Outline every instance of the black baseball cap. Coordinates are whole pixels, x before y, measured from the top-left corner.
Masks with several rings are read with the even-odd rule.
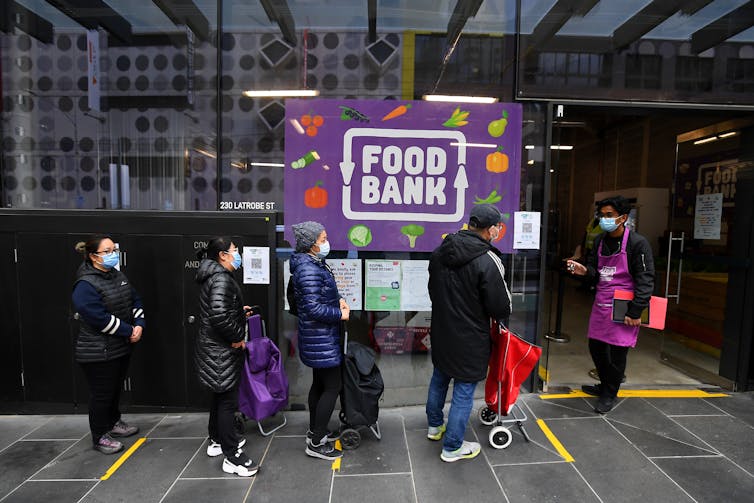
[[[487,228],[496,225],[502,221],[502,214],[496,207],[490,204],[480,204],[473,207],[470,214],[469,223],[470,226],[476,228]]]

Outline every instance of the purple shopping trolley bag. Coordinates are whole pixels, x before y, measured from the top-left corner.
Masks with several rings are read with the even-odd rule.
[[[265,335],[265,327],[260,315],[253,315],[248,319],[249,339],[246,345],[246,357],[239,386],[239,411],[249,418],[254,419],[257,423],[261,434],[266,436],[276,431],[286,424],[286,419],[283,413],[282,423],[269,431],[264,431],[262,426],[261,421],[281,411],[288,404],[288,381],[283,367],[281,353],[274,343]]]

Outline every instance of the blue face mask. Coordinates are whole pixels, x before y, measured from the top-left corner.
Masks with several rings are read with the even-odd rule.
[[[242,258],[240,253],[236,250],[236,251],[232,252],[233,260],[232,265],[234,269],[234,270],[238,270],[241,267],[242,263]]]
[[[317,255],[320,259],[325,258],[328,254],[330,250],[330,246],[329,241],[325,241],[324,243],[320,244],[319,245],[319,252],[318,250]]]
[[[616,218],[601,217],[599,224],[602,230],[609,233],[614,231],[618,228],[618,224],[616,222]]]
[[[111,269],[115,267],[119,264],[119,253],[114,251],[106,255],[102,256],[103,261],[102,265],[107,269]]]

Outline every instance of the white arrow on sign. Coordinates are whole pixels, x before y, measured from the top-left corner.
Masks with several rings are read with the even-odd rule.
[[[383,129],[372,128],[352,128],[346,132],[343,141],[343,161],[339,162],[343,181],[342,210],[345,217],[351,220],[386,220],[440,222],[456,222],[465,216],[465,192],[469,185],[465,170],[466,158],[466,137],[461,131]],[[351,158],[353,138],[361,136],[391,138],[447,139],[455,141],[458,145],[458,170],[452,186],[457,190],[456,208],[453,214],[422,213],[394,212],[368,212],[351,210],[351,189],[350,185],[355,168],[355,164]]]

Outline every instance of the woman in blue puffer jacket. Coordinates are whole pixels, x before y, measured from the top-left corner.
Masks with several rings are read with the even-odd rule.
[[[337,438],[326,430],[341,388],[341,369],[342,353],[340,345],[340,321],[349,319],[350,309],[344,299],[340,297],[333,274],[324,260],[330,249],[324,227],[316,222],[307,221],[292,226],[296,241],[296,252],[291,256],[290,264],[295,302],[298,318],[298,342],[300,357],[304,364],[313,369],[313,379],[308,398],[310,421],[305,453],[310,456],[330,460],[340,457],[342,453],[334,448],[333,441]]]

